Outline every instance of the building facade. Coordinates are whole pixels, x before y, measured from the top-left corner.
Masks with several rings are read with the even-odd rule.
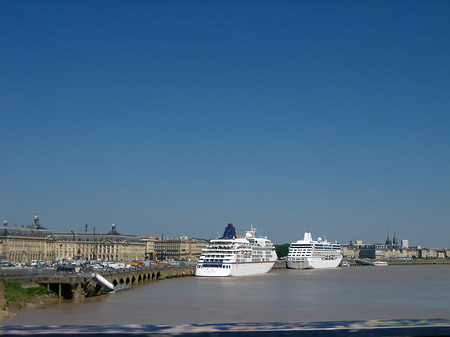
[[[30,226],[9,226],[7,220],[5,220],[3,225],[0,229],[0,259],[12,262],[18,262],[27,263],[34,260],[49,261],[54,261],[54,240],[51,236],[51,232],[40,225],[38,216],[36,214],[34,221],[34,225]]]
[[[342,245],[343,258],[348,260],[359,259],[383,259],[387,260],[392,259],[450,259],[450,249],[439,249],[415,247],[402,248],[398,247],[390,247],[383,244],[375,244],[371,245]]]
[[[56,260],[81,261],[89,261],[94,260],[109,261],[124,262],[141,261],[145,260],[146,242],[135,236],[119,234],[114,223],[110,232],[106,234],[84,233],[77,233],[73,232],[67,233],[54,233],[53,236],[55,240],[55,252]]]
[[[194,260],[198,259],[201,253],[201,250],[207,246],[208,242],[204,240],[194,239],[189,239],[186,237],[181,237],[177,239],[167,238],[169,239],[161,239],[154,242],[156,254],[159,259],[189,260]]]
[[[112,230],[106,234],[87,233],[87,229],[84,233],[76,233],[72,231],[69,233],[54,233],[45,228],[40,225],[38,216],[36,214],[33,226],[9,226],[6,220],[0,230],[0,259],[15,263],[23,263],[27,264],[34,260],[49,262],[62,261],[90,261],[94,260],[113,261],[129,263],[135,260],[141,261],[145,259],[146,247],[146,242],[136,236],[119,234],[116,230],[116,226],[113,223]]]
[[[155,248],[155,243],[158,239],[157,237],[153,236],[143,236],[141,237],[140,237],[146,244],[145,259],[148,260],[153,260],[157,259],[157,256]]]

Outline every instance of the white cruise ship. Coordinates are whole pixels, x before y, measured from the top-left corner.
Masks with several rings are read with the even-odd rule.
[[[311,233],[304,233],[304,239],[290,244],[289,251],[286,261],[287,268],[300,269],[308,269],[333,268],[338,267],[342,259],[342,254],[340,244],[329,242],[325,239],[318,238],[318,241],[312,240]]]
[[[203,249],[196,267],[195,276],[213,277],[238,276],[243,276],[261,274],[269,272],[272,268],[277,259],[275,248],[271,241],[266,238],[255,238],[256,229],[252,227],[246,232],[245,237],[238,237],[234,226],[230,224],[226,227],[222,238],[211,240],[207,247]]]

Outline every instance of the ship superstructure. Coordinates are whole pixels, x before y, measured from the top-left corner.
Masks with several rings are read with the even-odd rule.
[[[287,268],[298,269],[306,269],[333,268],[338,267],[342,259],[341,244],[329,242],[325,239],[320,238],[316,241],[312,240],[311,233],[306,232],[304,236],[303,240],[299,240],[295,243],[291,243],[286,261]]]
[[[208,277],[217,276],[240,276],[261,274],[269,272],[272,268],[277,259],[277,255],[275,251],[275,247],[271,241],[265,237],[259,238],[255,237],[256,229],[251,226],[250,230],[246,231],[245,237],[238,237],[235,227],[231,224],[228,224],[221,238],[211,240],[207,247],[203,249],[196,267],[195,276],[204,276]]]

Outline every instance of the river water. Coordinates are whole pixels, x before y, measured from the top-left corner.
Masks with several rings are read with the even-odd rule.
[[[226,278],[184,278],[164,280],[137,286],[128,291],[83,300],[79,302],[65,301],[45,308],[26,311],[17,317],[4,321],[3,325],[30,324],[46,325],[57,324],[178,324],[251,322],[286,322],[311,321],[443,318],[450,319],[450,265],[404,265],[383,267],[350,267],[327,270],[274,270],[267,274],[257,276]]]

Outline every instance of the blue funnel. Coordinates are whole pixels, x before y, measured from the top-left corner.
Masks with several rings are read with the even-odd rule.
[[[232,224],[228,224],[228,225],[225,229],[222,239],[233,239],[237,237],[236,229],[235,228]]]

